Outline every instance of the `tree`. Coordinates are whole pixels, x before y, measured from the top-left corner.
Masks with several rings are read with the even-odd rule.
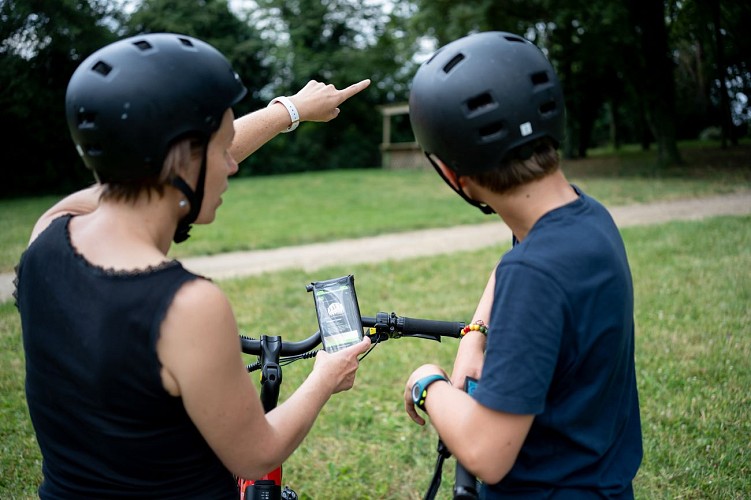
[[[263,23],[267,28],[263,36],[270,41],[269,56],[272,62],[275,76],[270,87],[273,95],[293,93],[312,79],[334,84],[338,89],[368,77],[374,82],[369,89],[343,104],[342,117],[325,124],[307,123],[291,134],[278,137],[247,160],[243,166],[253,173],[290,172],[308,170],[375,166],[380,164],[379,151],[381,120],[375,106],[396,99],[405,100],[410,76],[401,70],[408,62],[402,54],[409,53],[411,57],[413,43],[404,29],[404,11],[398,6],[388,13],[383,5],[352,0],[260,0]]]
[[[40,0],[35,2],[8,0],[0,2],[0,74],[0,125],[4,131],[2,138],[2,151],[10,174],[0,186],[0,195],[4,196],[29,194],[37,192],[65,192],[90,182],[94,179],[76,155],[65,118],[64,101],[68,80],[79,63],[92,52],[115,38],[112,28],[119,23],[119,13],[107,0]]]
[[[530,30],[534,31],[538,22],[545,23],[549,17],[546,3],[542,0],[509,0],[501,2],[493,0],[417,0],[418,10],[412,20],[412,26],[420,35],[434,37],[440,47],[449,42],[472,32],[494,30],[510,32],[526,36]]]
[[[567,105],[567,139],[563,149],[567,158],[584,157],[593,145],[595,126],[605,110],[609,111],[609,139],[617,146],[628,133],[624,128],[622,116],[632,109],[629,98],[626,55],[628,47],[633,44],[633,38],[625,23],[626,13],[620,1],[599,2],[596,10],[590,8],[589,2],[570,0],[564,4],[558,3],[553,18],[547,23],[537,22],[539,36],[544,40],[548,55],[555,65],[565,93]]]
[[[665,22],[666,13],[663,1],[645,0],[631,0],[629,4],[632,23],[635,27],[639,36],[639,65],[634,73],[638,78],[632,81],[636,88],[641,90],[647,118],[658,145],[658,163],[662,165],[684,163],[677,148],[675,102],[674,65],[668,44],[668,34]]]
[[[735,143],[740,135],[745,132],[751,119],[748,100],[751,95],[751,76],[749,72],[749,61],[751,57],[751,42],[746,35],[747,26],[751,21],[751,7],[748,3],[713,0],[698,0],[680,4],[674,10],[671,32],[671,43],[678,55],[677,78],[679,111],[689,110],[679,115],[678,123],[684,127],[693,125],[695,133],[709,126],[720,126],[722,133],[722,147],[726,147],[728,141]]]

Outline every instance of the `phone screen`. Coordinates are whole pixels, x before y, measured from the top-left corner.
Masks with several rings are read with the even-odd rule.
[[[340,278],[312,283],[312,289],[314,296],[318,321],[324,348],[327,352],[335,352],[362,341],[363,335],[363,328],[352,275],[348,275]]]

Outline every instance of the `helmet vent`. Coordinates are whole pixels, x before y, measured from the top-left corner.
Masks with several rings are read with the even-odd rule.
[[[531,81],[534,86],[545,84],[549,82],[549,78],[547,72],[543,71],[539,72],[538,72],[531,75]]]
[[[479,128],[478,132],[480,136],[481,142],[486,142],[500,138],[504,133],[504,126],[502,122],[495,122]]]
[[[507,35],[503,37],[510,42],[527,43],[527,39],[521,38],[517,36],[511,36]]]
[[[195,45],[188,39],[180,37],[179,39],[182,44],[188,47],[192,47],[191,48]]]
[[[467,106],[471,114],[486,107],[494,105],[495,103],[490,93],[485,92],[477,96],[473,97],[467,101]]]
[[[557,107],[556,102],[552,100],[542,104],[539,108],[540,114],[544,116],[555,112]]]
[[[447,74],[466,57],[462,54],[460,53],[455,56],[443,67],[443,71]]]
[[[87,112],[82,110],[77,113],[77,126],[79,130],[91,130],[96,128],[96,122],[97,114],[93,112]]]
[[[143,40],[138,41],[134,42],[134,44],[139,50],[144,51],[152,49],[152,45],[147,41]]]
[[[102,75],[106,77],[112,70],[112,66],[102,61],[98,61],[92,68],[92,72],[93,71]]]
[[[103,150],[100,146],[96,145],[87,145],[85,148],[85,152],[87,156],[92,157],[99,157],[103,155]]]

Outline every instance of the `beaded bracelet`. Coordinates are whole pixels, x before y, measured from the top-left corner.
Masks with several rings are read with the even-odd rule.
[[[465,336],[468,332],[473,331],[478,331],[487,337],[488,328],[482,320],[478,320],[464,327],[461,332],[461,336]]]

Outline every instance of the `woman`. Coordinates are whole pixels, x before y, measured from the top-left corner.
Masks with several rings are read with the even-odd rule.
[[[283,462],[299,445],[330,395],[353,387],[359,355],[369,348],[369,339],[337,354],[318,353],[312,373],[285,402],[266,415],[240,355],[236,322],[228,300],[216,284],[187,270],[167,256],[171,243],[186,240],[192,223],[211,224],[239,162],[280,132],[292,130],[299,121],[328,121],[338,116],[338,105],[370,84],[367,79],[342,90],[313,81],[293,96],[276,98],[270,106],[235,120],[231,109],[247,92],[225,57],[208,44],[190,37],[167,33],[135,36],[106,46],[87,58],[71,77],[66,96],[66,113],[76,147],[98,184],[68,196],[41,216],[17,270],[17,305],[21,315],[27,372],[26,387],[29,410],[42,453],[44,480],[38,492],[42,498],[190,497],[237,498],[234,476],[258,478]]]

